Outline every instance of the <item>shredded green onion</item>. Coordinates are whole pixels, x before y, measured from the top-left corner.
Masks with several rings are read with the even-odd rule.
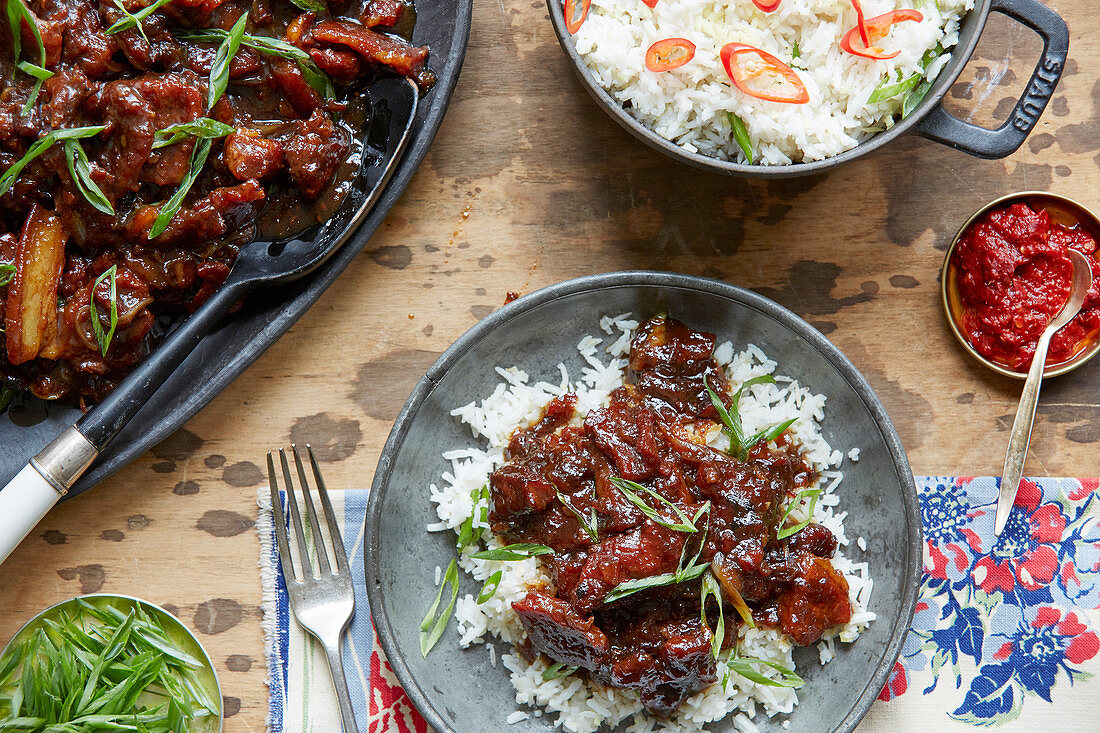
[[[553,549],[547,546],[533,543],[517,543],[498,548],[475,553],[471,557],[477,559],[503,561],[519,561],[542,555],[554,553]]]
[[[456,560],[452,559],[439,586],[439,591],[433,603],[426,614],[419,627],[419,637],[422,656],[426,657],[442,635],[450,619],[457,600],[458,592],[458,570]],[[444,590],[450,586],[450,601],[440,612],[439,607],[443,597]]]
[[[812,516],[816,506],[817,501],[822,492],[822,489],[807,489],[800,492],[792,501],[783,514],[779,522],[780,526],[777,532],[777,539],[784,539],[797,533],[807,526],[812,520]],[[805,520],[789,527],[783,525],[795,507],[799,506],[808,498],[810,501],[807,513],[808,518]]]
[[[117,265],[113,265],[97,278],[93,284],[89,298],[90,317],[94,333],[101,350],[101,354],[105,357],[115,333],[118,321],[116,282],[117,274]],[[95,293],[100,283],[110,277],[109,294],[111,304],[110,317],[110,326],[108,331],[104,334],[95,303]]]
[[[751,164],[754,160],[753,145],[744,122],[741,118],[731,112],[727,112],[727,116],[731,125],[734,137],[745,156],[746,162]]]
[[[618,477],[611,477],[610,481],[620,492],[650,520],[670,530],[693,533],[698,530],[681,509],[653,490],[635,482]],[[645,492],[659,501],[674,512],[679,522],[674,522],[663,517],[634,492]]]

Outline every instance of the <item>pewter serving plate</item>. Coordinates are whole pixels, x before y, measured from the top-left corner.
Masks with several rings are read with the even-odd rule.
[[[421,379],[398,418],[383,451],[374,480],[366,522],[366,580],[373,621],[394,672],[420,712],[436,730],[474,733],[505,729],[521,733],[552,730],[556,715],[535,716],[508,727],[505,719],[517,708],[507,669],[498,660],[506,645],[496,641],[498,665],[493,667],[483,646],[460,650],[453,622],[426,660],[419,651],[418,625],[435,595],[435,568],[446,566],[454,555],[454,533],[428,533],[424,526],[437,520],[427,489],[449,466],[440,453],[456,447],[481,445],[449,411],[490,394],[500,379],[492,367],[518,365],[535,380],[561,381],[556,365],[563,360],[575,378],[583,365],[575,347],[584,334],[600,335],[599,318],[629,311],[643,319],[664,310],[694,327],[711,331],[739,346],[753,342],[780,364],[777,371],[828,397],[822,434],[836,450],[860,449],[859,462],[844,461],[845,482],[839,487],[851,559],[868,561],[875,586],[869,607],[879,617],[854,644],[838,644],[837,658],[822,668],[816,646],[796,651],[797,670],[807,681],[792,715],[755,718],[762,731],[779,732],[788,717],[793,731],[852,731],[877,697],[895,663],[911,621],[921,571],[921,524],[913,477],[898,436],[879,399],[848,359],[808,323],[768,299],[719,281],[668,273],[626,272],[585,277],[553,286],[519,299],[487,317],[450,347]],[[463,575],[460,595],[479,592],[479,585]],[[707,726],[713,731],[733,731],[732,723],[724,721]],[[862,553],[854,544],[857,537],[866,539],[867,551]]]

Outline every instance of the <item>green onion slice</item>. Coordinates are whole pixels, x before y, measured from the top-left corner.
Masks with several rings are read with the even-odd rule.
[[[50,71],[38,65],[24,61],[17,62],[17,68],[41,81],[51,78],[54,74]]]
[[[203,117],[190,122],[174,124],[155,132],[152,149],[159,149],[172,145],[189,136],[199,139],[215,139],[229,135],[236,131],[235,127],[210,118]]]
[[[557,491],[557,498],[568,511],[573,514],[591,541],[595,543],[599,542],[597,517],[594,505],[591,511],[591,516],[587,517],[573,505],[571,499],[568,498],[559,491]]]
[[[442,635],[449,621],[456,603],[459,589],[458,582],[458,569],[456,560],[452,559],[447,569],[435,600],[426,614],[419,627],[419,637],[422,656],[426,657]],[[441,612],[437,612],[443,597],[444,589],[450,586],[450,600]]]
[[[681,509],[653,490],[635,482],[618,477],[611,477],[611,483],[633,504],[648,518],[659,525],[671,530],[693,533],[697,531],[696,527]],[[660,501],[674,512],[679,522],[671,522],[663,517],[643,500],[634,492],[645,492]]]
[[[192,151],[188,172],[177,190],[162,207],[148,234],[148,239],[154,239],[165,231],[181,206],[184,198],[200,174],[210,152],[212,141],[208,139],[200,139]]]
[[[0,287],[3,287],[9,284],[14,278],[16,270],[15,266],[10,264],[0,264]]]
[[[780,527],[777,533],[777,539],[783,539],[797,533],[811,523],[813,514],[816,507],[817,500],[822,493],[822,489],[807,489],[799,492],[784,512],[779,522]],[[795,507],[800,505],[809,497],[808,518],[794,525],[787,527],[783,525]]]
[[[735,648],[726,663],[729,671],[737,674],[757,684],[772,687],[780,687],[799,688],[803,686],[804,680],[792,670],[776,663],[750,657],[737,657]],[[754,665],[763,665],[771,668],[780,673],[779,679],[772,679],[755,670]],[[723,681],[723,688],[728,680],[728,672],[726,677]]]
[[[117,272],[117,265],[112,265],[95,280],[89,297],[90,317],[94,333],[101,350],[101,354],[105,357],[115,333],[118,321],[116,282]],[[110,320],[110,329],[104,334],[95,303],[95,292],[101,282],[110,277],[109,295],[111,303]]]
[[[477,559],[503,561],[519,561],[542,555],[554,553],[553,549],[545,545],[530,543],[516,543],[500,548],[492,549],[474,553],[471,557]]]
[[[71,139],[64,142],[66,162],[74,184],[88,202],[96,209],[109,215],[114,215],[115,211],[113,206],[96,183],[92,180],[90,162],[79,140]]]
[[[675,572],[626,581],[613,588],[603,599],[603,603],[607,604],[621,599],[646,589],[677,584],[698,578],[709,568],[711,563],[707,562],[683,569],[679,569]]]
[[[729,111],[727,114],[733,133],[735,139],[745,156],[747,163],[751,164],[754,160],[753,145],[744,122],[741,118]]]
[[[703,626],[709,628],[706,612],[706,604],[709,597],[713,596],[718,604],[719,613],[718,620],[713,633],[711,644],[712,657],[717,660],[719,656],[725,634],[724,615],[721,590],[712,570],[704,575],[701,587],[701,598],[700,619]]]
[[[136,27],[143,39],[148,40],[141,23],[152,14],[173,0],[156,0],[149,5],[130,14],[119,0],[115,0],[115,5],[123,12],[124,17],[107,28],[105,32],[109,36],[128,29]]]
[[[30,147],[21,159],[8,168],[0,178],[0,195],[5,194],[12,186],[20,173],[29,163],[52,147],[56,142],[72,139],[91,137],[106,129],[106,126],[88,126],[83,127],[52,130],[48,132],[33,144]]]
[[[21,111],[21,116],[27,116],[33,107],[41,88],[42,81],[53,75],[45,69],[46,59],[44,43],[34,15],[30,11],[22,0],[7,0],[6,8],[13,39],[13,60],[19,69],[35,77],[36,82]],[[24,21],[28,25],[36,41],[39,63],[35,65],[21,63],[21,26]],[[42,76],[39,72],[43,72],[48,76]]]
[[[502,570],[496,570],[486,581],[476,599],[476,604],[482,604],[494,596],[499,586],[502,576]]]
[[[208,109],[213,108],[215,104],[221,97],[227,89],[231,62],[240,48],[248,19],[248,12],[242,14],[222,41],[217,50],[210,69],[208,96],[207,105]]]
[[[480,510],[482,527],[487,524],[489,497],[488,485],[485,485],[471,492],[472,509],[469,517],[459,526],[455,549],[460,553],[468,546],[478,543],[481,533],[474,529],[474,521]]]
[[[567,666],[560,662],[555,662],[542,672],[542,680],[547,681],[567,677],[577,671],[578,667],[574,666]]]
[[[257,51],[296,62],[309,85],[322,96],[330,99],[335,97],[335,90],[330,77],[316,65],[309,54],[285,40],[272,37],[243,34],[242,44]],[[228,35],[226,31],[214,28],[178,35],[181,40],[200,42],[223,42]]]

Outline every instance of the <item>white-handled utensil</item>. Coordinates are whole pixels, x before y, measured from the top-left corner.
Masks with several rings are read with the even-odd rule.
[[[1048,324],[1039,338],[1034,356],[1023,389],[1020,402],[1012,428],[1001,480],[1000,491],[995,518],[994,535],[1000,537],[1012,509],[1019,486],[1028,449],[1050,341],[1054,334],[1078,314],[1092,285],[1091,265],[1085,256],[1074,250],[1069,250],[1073,268],[1073,279],[1069,297],[1062,309]]]

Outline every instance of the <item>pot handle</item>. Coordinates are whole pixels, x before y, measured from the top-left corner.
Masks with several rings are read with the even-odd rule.
[[[1006,121],[998,129],[992,130],[963,121],[945,111],[941,103],[934,107],[928,115],[918,122],[915,129],[922,136],[981,158],[996,159],[1008,156],[1020,147],[1033,129],[1047,105],[1063,72],[1069,46],[1069,31],[1066,23],[1058,14],[1037,0],[992,0],[991,12],[999,12],[1034,30],[1043,40],[1043,53],[1033,72],[1024,92]]]

